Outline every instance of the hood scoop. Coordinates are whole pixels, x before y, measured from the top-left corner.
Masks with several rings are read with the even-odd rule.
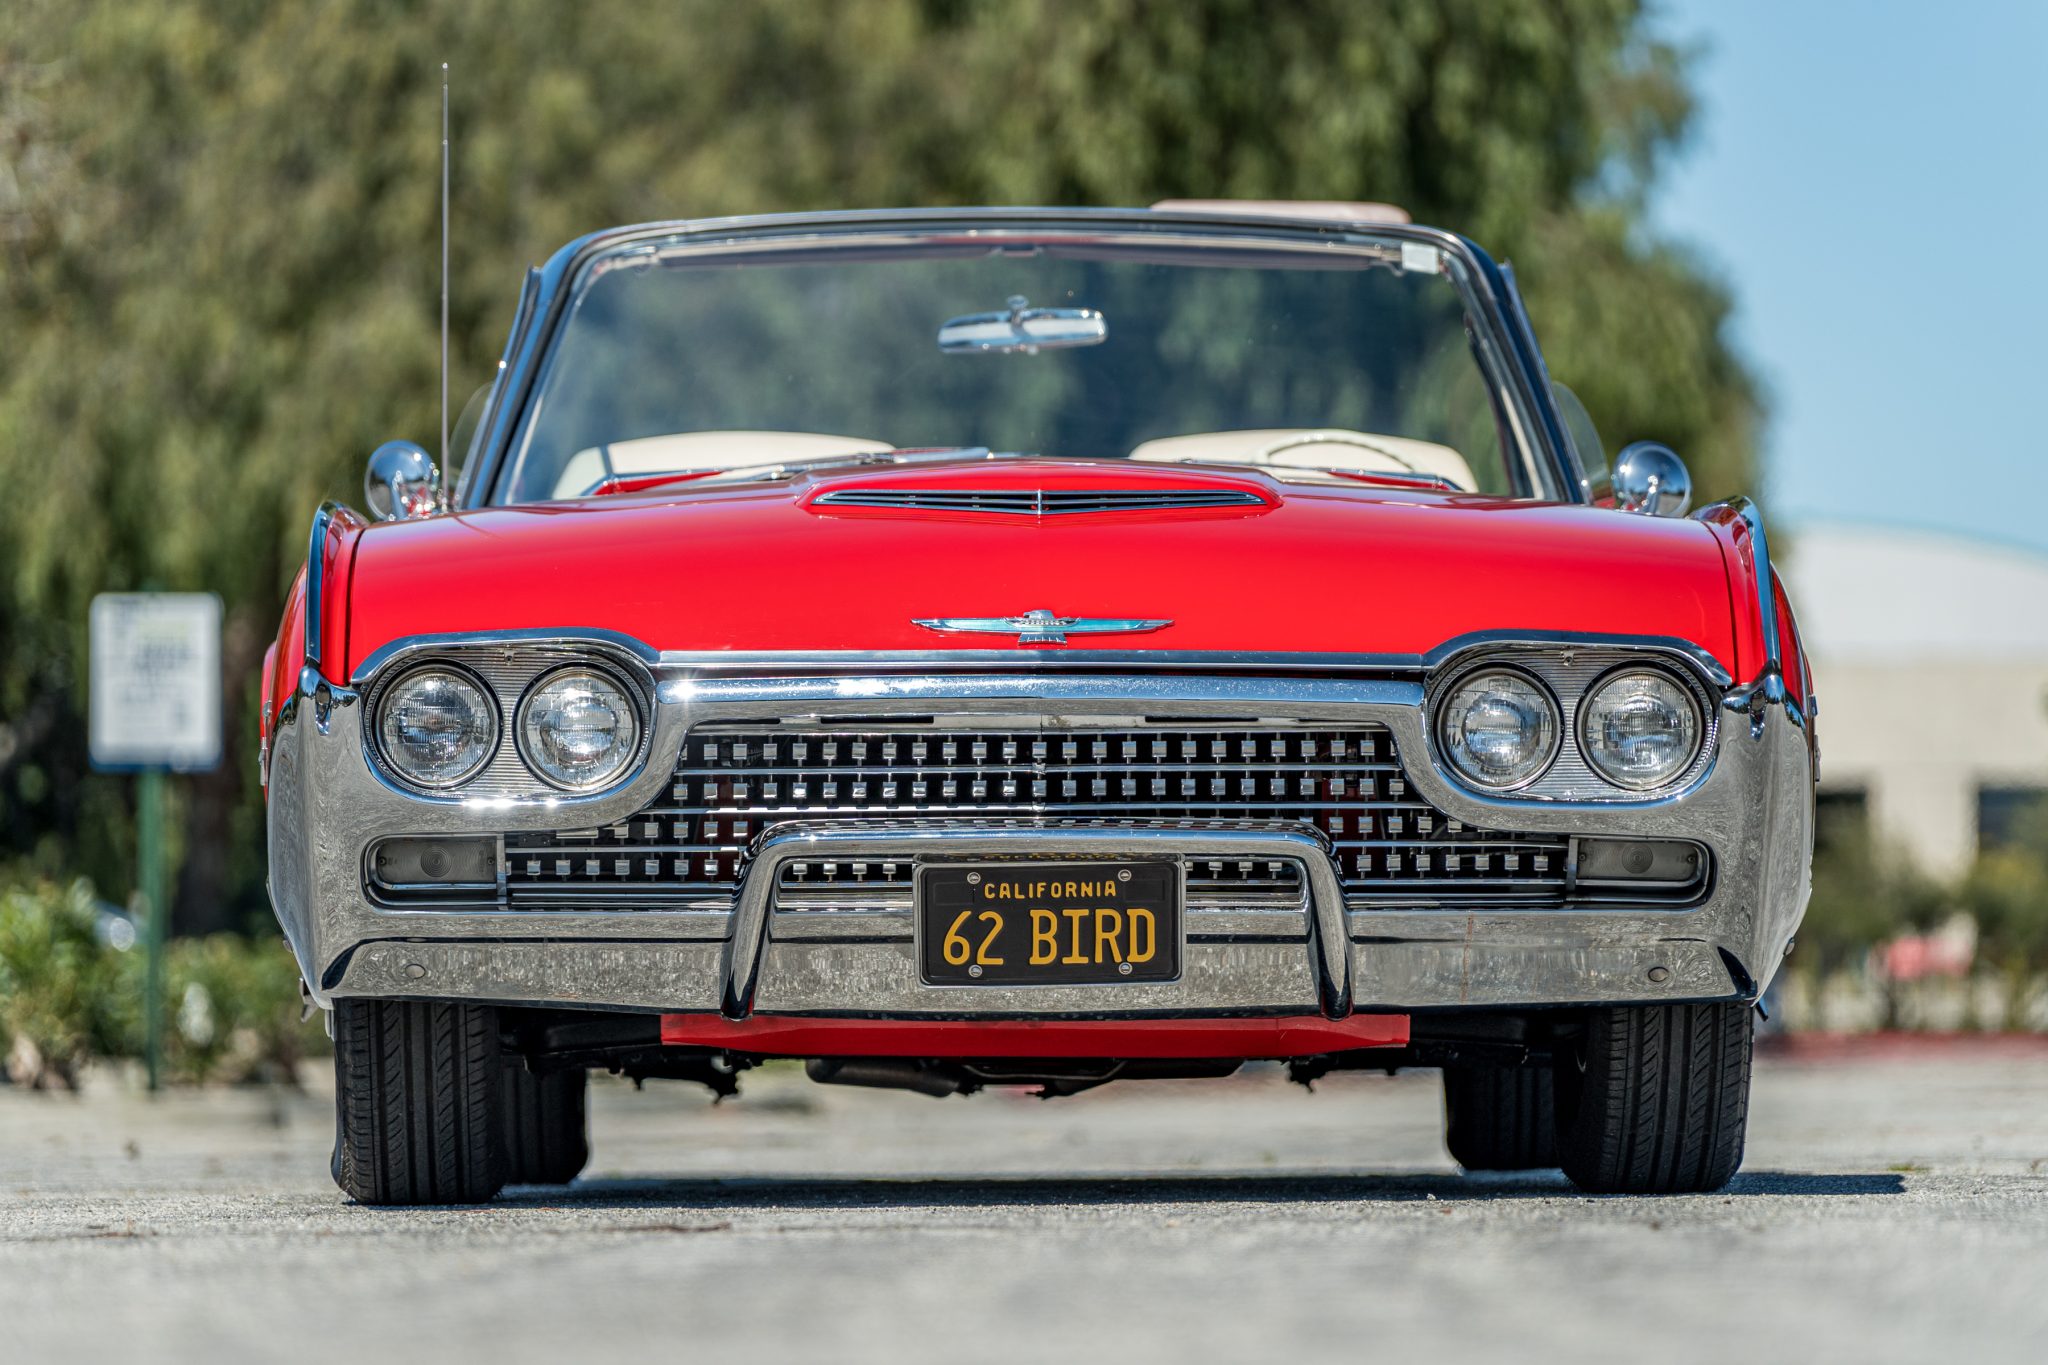
[[[829,490],[813,498],[811,506],[822,508],[853,508],[954,513],[987,513],[1038,518],[1096,513],[1201,510],[1270,506],[1269,500],[1250,490],[1212,487],[1037,489],[1033,488],[967,489],[932,486],[895,488],[864,486]]]

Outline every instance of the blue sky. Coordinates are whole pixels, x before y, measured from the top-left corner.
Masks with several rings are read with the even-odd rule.
[[[1691,71],[1701,108],[1692,140],[1663,176],[1652,209],[1659,230],[1692,246],[1738,297],[1735,339],[1771,392],[1764,508],[1773,521],[1878,521],[1975,534],[2048,551],[2048,266],[2041,260],[2048,215],[2048,4],[1965,0],[1939,5],[1841,0],[1664,0],[1655,26],[1666,36],[1704,48]]]

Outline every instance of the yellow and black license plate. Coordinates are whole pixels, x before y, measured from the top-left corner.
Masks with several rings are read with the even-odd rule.
[[[960,985],[1079,984],[1171,981],[1180,976],[1182,948],[1182,885],[1179,868],[1173,861],[1135,861],[925,865],[918,870],[916,898],[918,950],[923,981],[932,984]]]

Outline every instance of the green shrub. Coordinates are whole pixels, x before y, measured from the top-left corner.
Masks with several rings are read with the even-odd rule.
[[[297,966],[283,942],[275,938],[256,940],[229,934],[173,941],[167,953],[165,1051],[170,1073],[180,1080],[297,1083],[297,1065],[307,1055],[326,1050],[325,1030],[317,1018],[303,1023]]]
[[[5,1045],[9,1073],[19,1084],[75,1088],[80,1068],[90,1057],[132,1055],[141,1030],[140,997],[129,969],[137,954],[117,952],[101,942],[96,932],[100,911],[91,885],[82,879],[63,885],[42,879],[0,889],[0,1043]]]
[[[143,1052],[146,953],[138,946],[123,951],[102,941],[98,931],[102,910],[89,883],[28,879],[0,887],[0,1057],[14,1081],[40,1088],[76,1088],[81,1067],[89,1060],[139,1059]],[[174,1080],[296,1083],[299,1062],[329,1046],[319,1020],[303,1022],[296,964],[281,939],[221,935],[171,941],[166,950],[163,1037],[167,1073]]]
[[[2005,1028],[2023,1028],[2034,975],[2048,970],[2048,803],[2038,802],[2015,821],[2004,842],[1983,850],[1957,889],[1958,906],[1972,916],[1978,925],[1980,959],[1996,967],[2005,980]]]

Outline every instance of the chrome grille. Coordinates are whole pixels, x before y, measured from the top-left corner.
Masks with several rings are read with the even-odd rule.
[[[1412,791],[1389,732],[1382,726],[1277,722],[1017,728],[956,726],[919,721],[703,725],[688,734],[667,798],[617,826],[571,833],[506,836],[507,893],[512,905],[564,905],[729,897],[741,877],[749,844],[772,825],[791,820],[864,820],[997,823],[1063,819],[1095,824],[1292,820],[1311,825],[1329,838],[1346,890],[1392,899],[1554,903],[1565,896],[1568,838],[1477,829],[1446,816]],[[794,864],[783,875],[786,889],[859,894],[910,885],[908,860]],[[1298,871],[1288,863],[1194,861],[1189,868],[1189,894],[1298,892]]]
[[[978,512],[1041,517],[1119,511],[1187,510],[1265,505],[1265,499],[1246,489],[1193,489],[997,490],[860,488],[835,490],[816,497],[813,506]]]

